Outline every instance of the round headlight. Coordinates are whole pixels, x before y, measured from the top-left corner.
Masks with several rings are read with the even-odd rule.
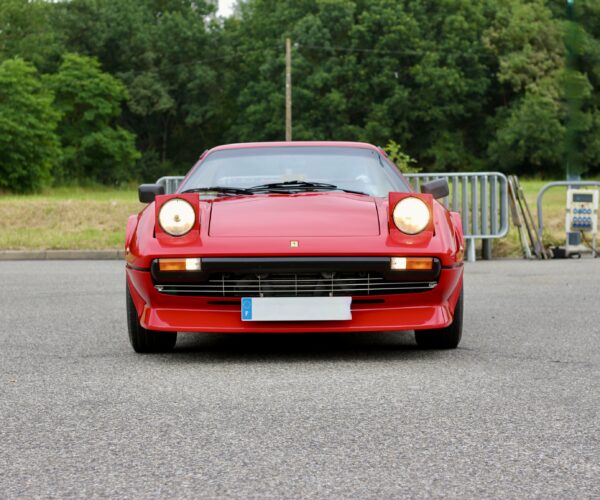
[[[407,197],[398,202],[393,212],[393,219],[395,224],[399,230],[407,234],[413,235],[422,232],[428,226],[430,219],[430,212],[426,203],[420,199],[415,197]]]
[[[166,202],[161,208],[159,214],[159,223],[164,231],[173,236],[180,236],[184,235],[190,231],[195,223],[196,217],[195,211],[190,203],[180,198],[175,198]]]

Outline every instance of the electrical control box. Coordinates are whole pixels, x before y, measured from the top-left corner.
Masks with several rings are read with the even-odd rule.
[[[575,189],[567,189],[566,212],[566,232],[586,232],[595,235],[598,229],[598,209],[599,199],[597,190]]]

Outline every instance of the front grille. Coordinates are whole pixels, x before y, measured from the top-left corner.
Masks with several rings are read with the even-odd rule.
[[[219,273],[211,274],[206,281],[191,283],[156,284],[155,287],[159,292],[172,295],[238,297],[272,297],[345,296],[386,295],[430,290],[437,285],[437,281],[417,281],[407,282],[387,280],[379,273],[364,273],[356,272],[348,273],[330,272],[319,273],[288,273],[254,274]]]

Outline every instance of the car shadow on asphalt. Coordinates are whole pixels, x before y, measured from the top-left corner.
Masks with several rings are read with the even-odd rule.
[[[415,344],[413,332],[371,332],[366,333],[278,334],[179,334],[177,345],[173,353],[161,356],[163,360],[168,359],[174,362],[199,362],[220,360],[227,361],[255,361],[259,362],[272,361],[310,361],[314,360],[333,361],[381,361],[393,359],[411,359],[436,358],[441,355],[445,355],[449,351],[430,351],[421,349]]]

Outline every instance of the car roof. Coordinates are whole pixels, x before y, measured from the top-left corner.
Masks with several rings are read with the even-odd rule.
[[[208,153],[216,151],[236,149],[270,148],[273,147],[340,147],[355,148],[370,149],[376,151],[381,152],[381,149],[369,143],[344,141],[283,141],[279,142],[263,142],[237,143],[217,146],[209,150]]]

